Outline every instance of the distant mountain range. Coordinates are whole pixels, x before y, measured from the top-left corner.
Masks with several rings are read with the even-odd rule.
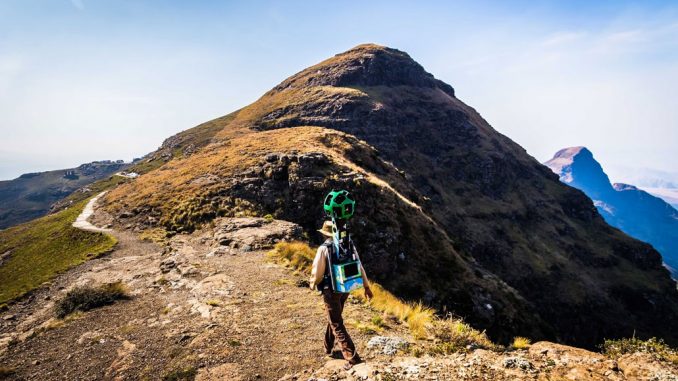
[[[36,173],[26,173],[13,180],[0,181],[0,230],[8,227],[22,223],[47,214],[52,204],[64,198],[76,190],[98,180],[124,169],[127,165],[121,160],[114,161],[106,160],[83,164],[75,168],[58,170]]]
[[[670,204],[676,209],[678,210],[678,188],[654,187],[640,186],[640,188],[655,196],[661,198],[665,201]]]
[[[671,270],[674,277],[678,277],[678,210],[667,202],[633,185],[618,183],[612,184],[600,164],[595,160],[591,151],[584,147],[570,147],[558,151],[553,158],[544,163],[560,176],[561,181],[581,190],[587,194],[593,201],[598,210],[608,223],[620,229],[631,236],[651,244],[661,253],[665,263]],[[660,188],[652,188],[658,192],[666,192],[665,196],[671,196],[670,189]],[[677,189],[674,197],[678,195]]]

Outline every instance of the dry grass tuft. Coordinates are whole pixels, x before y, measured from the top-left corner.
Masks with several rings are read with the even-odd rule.
[[[276,262],[281,263],[291,268],[310,274],[315,255],[315,251],[311,248],[305,242],[293,241],[291,242],[280,242],[275,245],[274,249],[268,253],[268,257]]]
[[[430,326],[429,333],[433,339],[434,345],[430,348],[430,352],[437,354],[447,354],[457,352],[464,352],[474,348],[479,348],[495,350],[500,348],[490,341],[486,334],[473,328],[461,320],[452,318],[438,319]]]
[[[355,292],[353,296],[365,302],[375,309],[393,316],[402,322],[406,323],[415,338],[423,338],[427,337],[426,327],[432,323],[434,319],[434,311],[420,303],[413,303],[405,302],[395,296],[376,283],[372,282],[371,287],[373,298],[368,302],[365,298],[363,292]]]
[[[220,301],[216,299],[212,299],[205,301],[205,305],[206,304],[213,307],[218,307],[221,305],[221,301]]]
[[[82,286],[84,287],[76,287],[67,293],[65,297],[55,303],[54,311],[57,318],[63,318],[72,313],[78,311],[87,311],[95,308],[114,303],[117,300],[129,298],[126,287],[120,282],[115,282],[102,285],[98,287]]]
[[[139,234],[139,238],[143,241],[152,242],[160,244],[167,242],[167,233],[165,229],[159,228],[152,228],[145,230]]]
[[[530,339],[523,337],[515,337],[512,346],[515,349],[526,349],[530,347],[531,343]]]
[[[366,335],[372,335],[381,333],[383,329],[375,325],[370,322],[363,322],[355,320],[348,320],[344,323],[353,327],[362,333]]]

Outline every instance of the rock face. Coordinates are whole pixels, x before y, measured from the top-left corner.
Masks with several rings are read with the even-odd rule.
[[[554,158],[544,163],[560,176],[561,181],[581,190],[591,198],[600,213],[609,224],[640,240],[650,243],[662,256],[665,263],[671,270],[674,277],[678,277],[678,211],[666,202],[632,185],[619,183],[612,184],[600,165],[594,158],[591,152],[584,147],[572,147],[558,151]]]
[[[275,218],[295,222],[312,235],[323,221],[322,199],[330,189],[347,188],[357,198],[356,217],[351,221],[355,239],[369,274],[398,296],[413,300],[422,300],[442,313],[454,312],[500,341],[510,341],[515,334],[591,347],[608,338],[624,336],[658,336],[677,344],[678,293],[656,250],[608,226],[584,193],[560,183],[557,176],[526,153],[522,148],[493,129],[477,112],[456,98],[451,87],[435,79],[404,52],[374,45],[361,45],[290,77],[249,106],[207,124],[222,128],[212,136],[210,144],[185,157],[171,160],[163,166],[111,191],[104,199],[104,207],[119,218],[119,226],[162,227],[173,233],[190,231],[219,216],[243,216],[272,214]]]
[[[220,226],[215,235],[216,240],[222,245],[236,248],[240,248],[246,251],[253,250],[258,250],[271,247],[277,242],[282,240],[289,241],[301,238],[301,230],[299,226],[290,222],[275,220],[269,220],[262,218],[236,218],[229,221],[229,223]]]
[[[125,168],[127,165],[121,162],[104,161],[83,164],[76,168],[36,173],[25,174],[13,180],[0,181],[0,229],[7,228],[36,218],[47,214],[52,204],[61,200],[78,189],[98,180],[106,177]]]

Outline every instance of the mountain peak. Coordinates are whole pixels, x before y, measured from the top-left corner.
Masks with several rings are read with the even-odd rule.
[[[450,96],[454,96],[454,89],[449,85],[437,79],[403,51],[375,44],[361,44],[300,72],[284,81],[273,90],[282,91],[289,88],[295,88],[317,86],[356,87],[389,86],[411,86],[416,87],[439,88]]]
[[[581,155],[593,157],[592,153],[589,149],[584,146],[576,146],[564,148],[556,152],[553,159],[560,158],[566,158],[571,159],[576,156]]]
[[[576,160],[585,159],[585,161],[591,161],[595,162],[592,152],[583,146],[575,146],[561,149],[555,153],[552,159],[544,163],[547,166],[555,173],[561,176],[561,180],[562,180],[568,183],[572,181],[564,174],[569,173],[568,168],[570,168]]]
[[[543,164],[549,167],[552,171],[560,176],[561,181],[584,190],[588,195],[599,195],[614,191],[608,177],[605,173],[602,167],[595,159],[591,151],[583,146],[576,146],[562,149],[556,152],[553,158]],[[596,196],[591,198],[597,199]]]
[[[463,316],[501,342],[508,342],[516,336],[554,337],[588,346],[597,345],[602,337],[618,337],[636,330],[678,342],[678,336],[670,323],[678,319],[678,305],[668,301],[678,294],[662,266],[658,253],[605,224],[583,193],[561,184],[517,144],[494,130],[475,110],[454,97],[452,88],[437,80],[404,52],[376,45],[361,45],[299,72],[249,106],[184,134],[188,137],[203,137],[213,130],[211,142],[189,155],[181,155],[159,168],[112,190],[102,199],[116,226],[138,226],[138,230],[161,227],[170,235],[193,232],[220,216],[267,215],[296,223],[311,234],[326,219],[319,205],[329,189],[347,189],[360,201],[353,226],[360,227],[355,238],[368,270],[393,293],[409,300],[422,300],[434,308]],[[646,295],[661,316],[649,308],[636,308],[636,295]],[[540,241],[539,248],[517,242]],[[630,297],[624,300],[614,292],[617,288]],[[616,271],[629,273],[620,280]],[[641,279],[630,286],[626,279]],[[532,221],[549,221],[545,226]]]
[[[635,186],[630,184],[620,183],[615,183],[614,182],[613,187],[616,191],[628,191],[630,190],[635,191],[639,191],[639,189]]]
[[[570,147],[558,151],[551,160],[544,163],[560,176],[560,180],[582,191],[593,200],[595,205],[599,212],[608,223],[633,237],[651,244],[660,252],[667,267],[676,277],[678,273],[678,221],[675,209],[668,203],[633,185],[625,183],[618,183],[610,184],[609,179],[600,165],[593,157],[592,153],[584,147]]]

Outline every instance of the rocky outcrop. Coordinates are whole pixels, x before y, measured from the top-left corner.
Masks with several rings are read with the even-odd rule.
[[[301,238],[302,229],[296,224],[285,221],[275,220],[271,217],[270,219],[260,218],[233,218],[218,227],[215,233],[215,239],[222,245],[234,248],[239,248],[244,251],[259,250],[272,247],[274,244],[283,240],[289,241]]]
[[[330,380],[344,381],[383,380],[549,380],[640,381],[650,380],[672,381],[678,379],[678,368],[665,362],[660,362],[650,354],[638,353],[625,355],[616,360],[609,358],[598,353],[548,342],[539,342],[532,345],[526,350],[517,350],[501,353],[478,349],[465,353],[459,353],[440,357],[427,355],[419,358],[405,356],[401,353],[391,359],[372,361],[357,365],[348,371],[343,369],[344,362],[339,360],[331,360],[321,368],[313,371],[310,377],[305,374],[288,375],[279,379],[281,381],[300,379],[317,381]]]

